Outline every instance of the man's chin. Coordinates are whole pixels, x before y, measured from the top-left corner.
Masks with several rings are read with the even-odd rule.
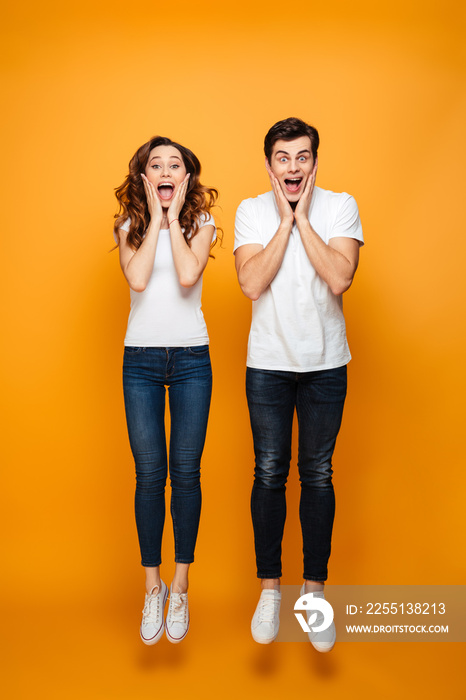
[[[287,193],[285,195],[287,200],[292,208],[293,209],[295,208],[301,197],[302,192],[301,194],[291,195]]]
[[[284,194],[290,205],[297,204],[297,203],[300,199],[302,195],[304,190],[304,185],[299,192],[295,193],[284,192]]]

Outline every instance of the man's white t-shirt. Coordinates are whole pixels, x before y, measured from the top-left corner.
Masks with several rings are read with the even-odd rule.
[[[252,368],[304,372],[336,368],[345,365],[351,358],[346,337],[346,329],[342,306],[342,296],[334,295],[327,284],[319,277],[308,258],[296,225],[294,223],[280,269],[274,279],[258,300],[253,302],[252,321],[248,345],[247,366]],[[335,193],[315,186],[309,214],[310,225],[327,245],[332,237],[350,237],[364,243],[357,205],[353,197],[345,193]],[[274,236],[280,224],[280,218],[273,191],[255,197],[243,200],[236,213],[234,250],[245,244],[261,244],[264,248]]]
[[[153,271],[145,290],[140,293],[130,289],[131,305],[124,345],[142,347],[184,347],[205,345],[209,343],[208,333],[201,307],[202,285],[202,276],[193,286],[186,288],[181,285],[177,275],[173,258],[170,233],[169,229],[160,229],[158,238]],[[207,225],[215,226],[214,218],[207,214],[200,222],[200,227]],[[129,230],[130,218],[121,227],[125,232]],[[217,236],[215,230],[212,240]]]

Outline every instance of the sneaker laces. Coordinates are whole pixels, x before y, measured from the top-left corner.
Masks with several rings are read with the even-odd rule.
[[[173,593],[173,591],[170,595],[170,604],[169,613],[172,623],[185,623],[188,607],[188,593]]]
[[[159,613],[160,600],[159,591],[159,587],[156,585],[157,593],[149,593],[146,599],[143,611],[143,624],[146,624],[150,622],[156,623]]]
[[[266,598],[261,598],[260,602],[261,604],[259,610],[259,622],[274,622],[274,618],[276,613],[276,605],[279,601],[274,598],[270,597],[264,597]]]

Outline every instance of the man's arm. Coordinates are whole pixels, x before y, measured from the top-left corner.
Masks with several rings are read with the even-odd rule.
[[[327,245],[314,230],[309,222],[308,215],[314,187],[317,170],[317,162],[307,182],[305,189],[296,207],[295,214],[295,220],[307,255],[312,265],[319,276],[330,288],[334,295],[341,295],[351,286],[359,261],[359,241],[349,237],[333,237]]]
[[[277,231],[265,248],[259,244],[246,244],[239,247],[235,252],[235,262],[238,279],[241,289],[246,296],[254,301],[258,299],[275,277],[282,263],[292,227],[292,222],[284,222],[282,220]]]
[[[235,263],[239,284],[244,294],[253,301],[257,300],[273,280],[281,266],[288,243],[294,220],[294,216],[290,206],[283,194],[280,185],[267,166],[267,160],[266,164],[280,217],[280,224],[273,237],[265,247],[259,244],[246,244],[238,247],[235,253]]]
[[[326,282],[334,295],[340,295],[347,291],[351,285],[358,265],[360,244],[355,238],[337,237],[330,239],[329,244],[325,243],[313,229],[307,219],[300,222],[297,218],[296,222],[306,253],[312,265],[321,279]]]

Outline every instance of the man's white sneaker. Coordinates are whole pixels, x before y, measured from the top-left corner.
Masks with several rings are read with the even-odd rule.
[[[334,621],[332,621],[331,625],[325,630],[318,632],[314,632],[311,630],[308,634],[309,639],[314,648],[318,651],[323,653],[328,652],[333,648],[336,640],[336,631]],[[323,622],[323,613],[319,611],[309,611],[307,621],[309,626],[309,620],[316,612],[317,614],[316,620],[313,622],[313,626],[320,626]],[[324,591],[313,591],[313,597],[318,598],[325,599]],[[301,596],[306,593],[304,583],[300,593]]]
[[[146,593],[142,620],[140,630],[140,635],[143,642],[147,645],[152,645],[157,643],[163,634],[164,628],[164,609],[166,602],[168,593],[168,589],[165,583],[161,580],[161,586],[154,586],[148,594]]]
[[[274,641],[278,634],[280,621],[279,617],[281,598],[281,593],[273,589],[263,589],[251,623],[251,632],[255,641],[262,644],[268,644]]]
[[[172,643],[178,643],[182,641],[188,633],[190,620],[189,616],[188,593],[174,593],[171,586],[170,591],[169,607],[165,625],[167,639]]]

